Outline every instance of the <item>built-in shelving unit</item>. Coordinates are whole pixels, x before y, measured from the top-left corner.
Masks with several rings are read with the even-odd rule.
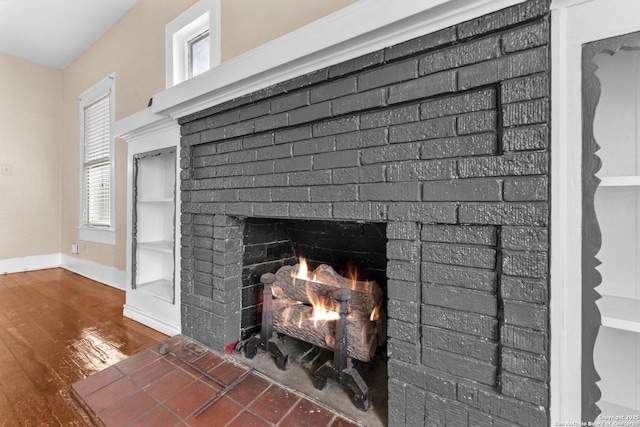
[[[133,154],[133,219],[133,233],[132,288],[143,291],[173,304],[175,297],[174,287],[175,283],[174,253],[175,249],[175,223],[176,151],[175,146],[143,153]]]
[[[176,244],[179,240],[178,206],[179,194],[178,176],[179,142],[180,138],[179,125],[172,119],[153,114],[149,108],[116,123],[116,134],[128,141],[128,236],[126,301],[124,315],[169,335],[181,333],[180,319],[179,260]]]
[[[602,238],[601,248],[596,257],[603,263],[598,268],[603,282],[595,289],[603,296],[597,302],[601,317],[601,323],[594,349],[594,360],[597,372],[601,379],[598,384],[603,396],[597,404],[604,416],[640,415],[640,123],[638,119],[640,98],[640,51],[620,50],[614,54],[606,53],[598,55],[594,60],[598,66],[596,73],[602,88],[594,119],[594,136],[601,149],[596,152],[602,161],[602,166],[597,175],[601,181],[595,194],[595,207]]]

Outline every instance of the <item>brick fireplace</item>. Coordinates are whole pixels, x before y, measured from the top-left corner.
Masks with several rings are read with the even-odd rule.
[[[547,0],[534,0],[263,89],[181,119],[182,333],[218,351],[259,329],[260,274],[294,263],[306,242],[290,238],[301,225],[315,225],[318,230],[335,228],[384,230],[382,262],[373,269],[383,276],[388,323],[389,425],[546,425],[548,421],[549,377],[548,273],[549,85],[549,21]]]

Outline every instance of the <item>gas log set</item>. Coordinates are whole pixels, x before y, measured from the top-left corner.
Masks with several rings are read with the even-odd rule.
[[[333,361],[328,361],[314,372],[314,388],[323,389],[329,377],[351,389],[355,396],[355,406],[362,410],[368,410],[370,403],[368,389],[356,367],[357,361],[370,362],[376,353],[376,349],[386,341],[386,317],[382,309],[383,293],[376,281],[359,281],[355,274],[349,274],[351,278],[340,275],[329,265],[321,264],[313,272],[309,271],[305,260],[301,259],[299,264],[282,266],[276,273],[262,274],[263,294],[262,325],[260,334],[250,339],[246,345],[246,356],[251,359],[255,356],[259,347],[273,354],[279,369],[285,370],[289,354],[281,335],[285,335],[333,352]]]

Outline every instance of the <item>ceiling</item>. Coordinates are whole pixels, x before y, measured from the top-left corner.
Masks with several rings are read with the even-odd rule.
[[[105,32],[127,11],[135,4],[138,0],[0,0],[0,52],[21,58],[53,68],[62,70]]]

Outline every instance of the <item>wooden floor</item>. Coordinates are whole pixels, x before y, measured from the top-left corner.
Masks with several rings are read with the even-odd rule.
[[[86,425],[84,421],[67,398],[70,384],[106,368],[167,338],[166,336],[122,316],[125,292],[98,283],[63,269],[50,269],[31,272],[0,275],[0,426],[25,426]]]

